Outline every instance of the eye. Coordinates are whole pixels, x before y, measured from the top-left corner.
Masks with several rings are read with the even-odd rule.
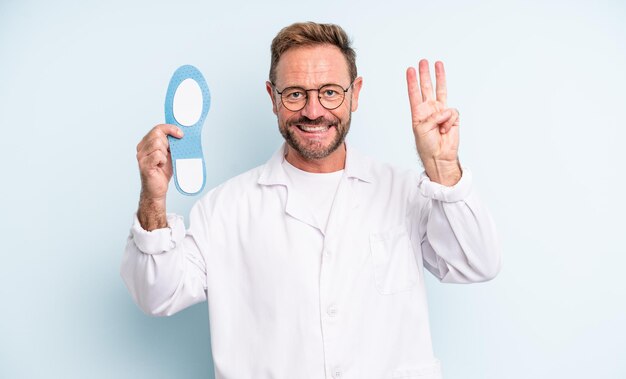
[[[304,91],[300,89],[295,88],[293,89],[286,89],[283,93],[283,98],[288,101],[297,101],[302,99],[306,96]]]
[[[343,92],[344,94],[343,88],[337,85],[325,85],[327,86],[323,86],[320,90],[320,97],[322,97],[327,100],[337,100],[343,97]]]

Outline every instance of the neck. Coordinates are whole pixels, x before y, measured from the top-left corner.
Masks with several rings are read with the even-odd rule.
[[[301,170],[314,173],[329,173],[338,171],[344,169],[346,157],[346,146],[344,142],[339,148],[326,157],[321,159],[307,159],[303,157],[289,145],[287,145],[287,152],[285,159],[293,166]]]

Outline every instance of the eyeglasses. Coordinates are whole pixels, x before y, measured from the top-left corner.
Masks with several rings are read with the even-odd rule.
[[[280,92],[273,83],[271,83],[275,90],[281,97],[282,104],[289,110],[294,112],[299,111],[305,107],[308,101],[308,91],[317,91],[320,103],[326,110],[333,110],[341,106],[345,98],[346,91],[347,92],[353,84],[352,82],[346,89],[337,84],[326,84],[317,89],[306,89],[299,87],[287,87]]]

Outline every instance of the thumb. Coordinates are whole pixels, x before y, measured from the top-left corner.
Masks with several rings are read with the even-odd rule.
[[[434,114],[433,115],[434,122],[439,125],[444,123],[448,120],[449,120],[452,115],[452,112],[448,109],[446,109],[441,111]]]
[[[452,116],[452,112],[449,110],[442,110],[444,111],[437,112],[432,114],[425,120],[417,126],[416,131],[419,131],[420,134],[424,134],[432,130],[438,128],[442,124],[446,122]]]

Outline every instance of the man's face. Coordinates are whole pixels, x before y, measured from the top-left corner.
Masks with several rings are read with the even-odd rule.
[[[357,78],[351,88],[346,92],[344,101],[338,108],[331,110],[326,109],[321,105],[317,91],[308,91],[308,100],[304,108],[298,111],[292,111],[284,107],[280,97],[268,81],[267,90],[272,99],[273,109],[278,119],[279,130],[292,150],[306,160],[318,160],[328,157],[342,145],[350,126],[351,113],[357,109],[359,92],[362,84],[362,78]],[[350,86],[350,77],[347,61],[339,49],[331,45],[317,45],[319,46],[293,48],[285,52],[281,57],[276,67],[276,89],[282,91],[288,87],[300,87],[306,90],[318,88],[326,84],[338,84],[344,89]]]

